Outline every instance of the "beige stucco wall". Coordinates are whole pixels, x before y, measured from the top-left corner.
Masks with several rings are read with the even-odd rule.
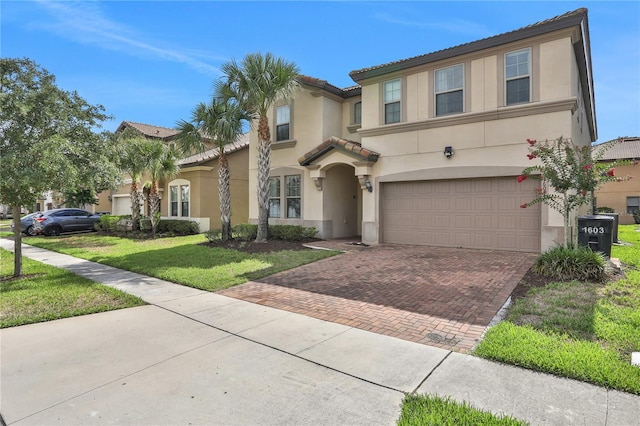
[[[221,225],[219,195],[218,190],[218,160],[214,159],[197,166],[183,168],[176,179],[184,179],[190,183],[190,216],[184,219],[197,221],[200,225],[200,231],[204,232],[210,229],[220,229]],[[231,173],[231,209],[232,213],[231,220],[232,225],[248,222],[248,171],[249,149],[244,149],[239,151],[231,153],[227,156]],[[169,206],[169,181],[164,186],[164,193],[168,194],[162,200],[162,216],[168,218]]]
[[[616,176],[621,177],[633,176],[633,179],[619,182],[609,182],[603,185],[596,193],[597,207],[610,207],[614,209],[616,213],[619,213],[619,224],[630,224],[634,223],[633,216],[626,213],[626,205],[627,197],[640,197],[640,165],[627,165],[625,166],[617,167],[615,172]]]

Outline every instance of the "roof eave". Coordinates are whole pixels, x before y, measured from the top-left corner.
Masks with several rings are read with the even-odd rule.
[[[399,62],[381,66],[373,69],[356,70],[349,73],[350,76],[357,84],[364,80],[423,65],[442,60],[518,41],[528,38],[579,25],[586,19],[587,14],[586,10],[552,21],[520,29],[446,49],[412,58]]]

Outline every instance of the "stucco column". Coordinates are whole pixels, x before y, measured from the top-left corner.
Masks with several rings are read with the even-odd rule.
[[[354,162],[355,174],[358,178],[362,189],[362,242],[368,244],[379,244],[378,230],[377,211],[378,183],[373,176],[373,162]]]

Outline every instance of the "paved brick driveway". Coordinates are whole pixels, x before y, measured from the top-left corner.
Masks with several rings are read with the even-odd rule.
[[[535,254],[527,253],[382,244],[378,246],[362,247],[351,245],[344,241],[321,241],[318,246],[348,250],[343,254],[225,290],[219,293],[232,297],[415,342],[463,352],[468,351],[476,344],[485,328],[501,307],[533,262]]]

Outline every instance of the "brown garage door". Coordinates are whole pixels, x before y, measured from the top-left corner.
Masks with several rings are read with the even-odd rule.
[[[533,199],[535,189],[539,182],[535,180],[527,180],[518,184],[515,176],[511,177],[404,182],[382,183],[382,238],[384,242],[392,243],[536,252],[540,251],[540,205],[523,209],[520,205]]]

